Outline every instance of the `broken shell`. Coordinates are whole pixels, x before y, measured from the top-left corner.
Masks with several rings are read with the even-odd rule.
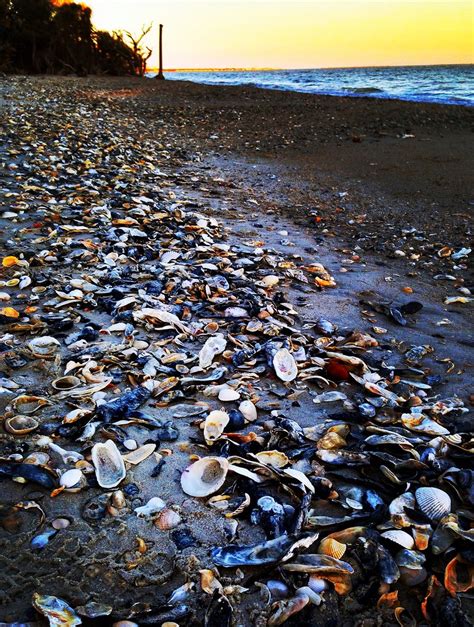
[[[31,432],[35,430],[39,426],[39,422],[33,418],[29,416],[23,415],[16,415],[5,419],[3,425],[5,430],[10,433],[17,436],[21,436]]]
[[[57,390],[62,391],[69,390],[78,387],[81,383],[80,379],[75,376],[65,376],[54,380],[52,383],[52,387]]]
[[[95,467],[96,477],[98,482],[101,487],[108,488],[116,487],[126,476],[126,472],[124,462],[122,457],[114,442],[110,439],[103,443],[98,443],[93,446],[91,453],[92,461]]]
[[[445,572],[444,582],[446,590],[454,597],[460,592],[466,592],[474,587],[474,569],[472,563],[458,554],[456,557],[447,564]]]
[[[332,538],[324,538],[319,545],[318,552],[325,555],[339,559],[344,555],[347,549],[347,545],[336,540]]]
[[[182,474],[181,479],[181,487],[186,494],[197,497],[204,497],[214,493],[224,484],[229,467],[229,463],[226,458],[214,457],[206,457],[197,461],[186,469]]]
[[[284,468],[289,463],[289,459],[285,453],[275,450],[271,451],[263,451],[259,452],[255,455],[261,463],[271,466],[275,468]]]
[[[82,621],[75,613],[73,609],[64,601],[57,597],[46,595],[41,595],[35,592],[33,595],[32,603],[35,609],[49,619],[50,626],[55,627],[73,627],[76,625],[80,625]]]
[[[437,521],[447,515],[451,512],[451,499],[447,493],[437,488],[431,487],[421,487],[416,490],[415,495],[416,501],[418,505],[423,512],[431,520]]]
[[[131,451],[125,455],[122,456],[125,462],[135,465],[138,464],[146,459],[155,451],[156,445],[155,443],[150,443],[142,446],[136,449]]]
[[[155,526],[164,531],[173,529],[179,525],[181,521],[181,516],[175,511],[171,509],[163,509],[158,515],[155,521]]]
[[[244,417],[246,421],[251,422],[255,421],[257,418],[257,411],[256,407],[252,401],[248,400],[245,400],[240,403],[239,407],[239,411],[241,412]]]
[[[204,436],[206,443],[211,444],[221,436],[230,419],[226,411],[218,410],[214,410],[207,417],[204,424]]]
[[[60,345],[59,341],[52,337],[48,336],[44,336],[35,338],[28,342],[28,347],[31,352],[35,357],[40,358],[45,358],[52,357],[59,349],[61,345]]]
[[[216,334],[215,336],[208,338],[201,350],[199,354],[199,364],[200,368],[205,369],[209,367],[212,363],[215,356],[222,353],[225,350],[227,342],[223,334]]]
[[[32,414],[39,410],[42,407],[49,404],[49,401],[44,398],[33,396],[26,395],[22,395],[13,400],[12,404],[15,409],[21,414]]]
[[[405,548],[410,549],[414,548],[414,539],[411,535],[406,532],[402,530],[397,529],[395,530],[389,530],[382,533],[380,536],[391,541]]]
[[[276,352],[273,358],[273,365],[278,378],[286,382],[289,382],[293,380],[297,377],[298,372],[295,360],[287,348],[282,348]]]
[[[162,499],[158,497],[153,497],[143,506],[139,507],[134,510],[138,517],[143,517],[150,516],[161,511],[166,507],[166,503]]]

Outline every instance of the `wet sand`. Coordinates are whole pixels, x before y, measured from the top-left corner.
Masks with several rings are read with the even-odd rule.
[[[470,286],[466,258],[439,257],[437,251],[446,245],[456,251],[469,244],[469,223],[474,197],[471,158],[473,111],[455,107],[317,97],[245,88],[217,88],[184,83],[105,79],[37,79],[10,79],[0,84],[4,107],[18,106],[28,112],[27,99],[49,98],[56,116],[64,105],[69,123],[85,124],[98,138],[112,120],[118,137],[141,155],[143,168],[163,175],[163,204],[173,198],[223,222],[231,242],[263,241],[282,255],[301,254],[304,264],[318,258],[336,279],[338,288],[318,291],[286,287],[287,299],[300,310],[301,321],[328,318],[341,328],[370,332],[374,325],[388,329],[382,340],[387,352],[413,345],[431,345],[434,349],[422,366],[443,379],[439,392],[443,397],[456,393],[467,403],[471,394],[472,340],[469,336],[469,304],[444,305],[446,296],[461,296],[458,287]],[[48,518],[67,513],[75,519],[75,527],[40,553],[32,553],[28,547],[33,525],[30,520],[18,538],[2,531],[3,575],[0,620],[27,619],[32,591],[65,596],[75,606],[92,599],[111,604],[118,613],[138,601],[158,605],[187,577],[197,581],[199,568],[211,568],[210,547],[226,543],[221,516],[176,492],[176,480],[189,458],[189,449],[171,446],[174,450],[157,484],[149,481],[151,466],[146,461],[131,472],[131,479],[142,488],[142,502],[157,494],[176,504],[199,546],[179,552],[169,537],[140,519],[111,517],[97,526],[81,521],[81,507],[91,494],[47,500]],[[394,620],[353,595],[338,608],[333,595],[316,616],[320,624],[359,624],[363,621]],[[401,303],[415,298],[425,305],[414,324],[403,327],[359,304],[361,299]],[[11,166],[17,159],[14,136],[0,135],[1,189],[8,190],[23,182]],[[265,620],[265,597],[254,588],[238,605],[236,620],[245,625]],[[2,485],[7,502],[39,496],[29,487],[4,481]],[[129,571],[126,564],[136,559],[136,535],[151,543],[148,556]],[[242,521],[238,543],[263,540],[262,531]],[[303,399],[297,415],[303,427],[311,425],[315,415],[311,399]],[[210,599],[204,595],[192,604],[193,618],[179,624],[202,624],[202,608]],[[180,443],[195,436],[196,426],[180,425]],[[36,131],[50,151],[46,120],[41,120]],[[2,220],[2,249],[9,254],[9,226]],[[41,390],[41,372],[28,381]],[[146,436],[138,426],[130,433],[139,440]],[[284,399],[281,407],[291,415],[292,403]],[[11,201],[3,194],[0,202],[3,212]],[[455,281],[432,278],[445,274],[455,275]],[[162,415],[172,417],[171,408],[163,408]],[[28,141],[27,128],[22,129],[22,141]],[[139,180],[142,174],[138,168],[133,176]],[[232,581],[222,574],[223,584]]]

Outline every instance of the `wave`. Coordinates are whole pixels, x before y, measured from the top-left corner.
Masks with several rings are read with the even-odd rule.
[[[348,88],[343,88],[343,91],[359,94],[382,93],[384,93],[384,90],[376,87],[346,87]]]

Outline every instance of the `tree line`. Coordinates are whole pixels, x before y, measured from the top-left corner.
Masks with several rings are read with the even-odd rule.
[[[43,74],[84,74],[132,75],[143,76],[146,69],[146,62],[152,52],[149,48],[143,49],[141,42],[152,26],[144,28],[137,38],[126,32],[109,32],[94,29],[91,19],[92,10],[85,5],[66,0],[0,0],[0,71],[12,73]]]

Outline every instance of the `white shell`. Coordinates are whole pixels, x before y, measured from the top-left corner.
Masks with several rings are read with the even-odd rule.
[[[219,392],[218,397],[220,401],[227,402],[238,400],[240,397],[240,393],[228,386],[224,386]]]
[[[404,531],[399,529],[391,529],[393,530],[388,530],[382,533],[381,537],[385,538],[394,542],[405,548],[410,549],[414,548],[414,539],[411,535]]]
[[[133,509],[138,517],[144,517],[152,515],[159,512],[165,508],[166,504],[161,498],[157,497],[153,497],[143,506]]]
[[[244,418],[249,422],[254,422],[257,418],[257,411],[256,407],[252,401],[248,400],[245,400],[240,403],[239,407],[239,411],[243,414]]]
[[[201,350],[199,354],[199,366],[203,369],[208,368],[212,363],[215,356],[222,353],[225,349],[227,343],[224,335],[219,333],[207,339]]]
[[[214,493],[224,484],[227,474],[229,466],[227,459],[218,457],[206,457],[197,461],[190,466],[182,473],[181,480],[181,487],[186,494],[197,497],[204,497]]]
[[[416,501],[421,511],[427,515],[432,520],[437,521],[451,512],[451,499],[447,493],[437,488],[431,487],[421,487],[416,490],[415,495]]]
[[[48,336],[44,336],[35,338],[28,342],[28,346],[34,356],[41,357],[47,357],[52,355],[58,351],[60,347],[60,343],[55,338]]]
[[[93,446],[91,453],[92,461],[94,465],[97,480],[100,486],[106,488],[112,488],[117,486],[126,476],[124,461],[117,447],[113,441],[109,439],[104,443],[98,443]]]
[[[296,362],[290,352],[285,347],[276,352],[273,359],[273,366],[278,377],[285,382],[289,382],[295,379],[298,373]]]
[[[275,275],[268,275],[264,277],[263,277],[261,281],[259,281],[259,285],[260,285],[266,288],[269,288],[273,287],[278,284],[279,281],[279,277]]]
[[[66,488],[70,488],[77,485],[83,477],[83,472],[79,469],[71,469],[62,474],[60,478],[60,485]]]
[[[204,423],[204,436],[206,443],[211,444],[219,438],[222,434],[229,421],[229,416],[226,411],[218,410],[214,410],[209,414]]]

